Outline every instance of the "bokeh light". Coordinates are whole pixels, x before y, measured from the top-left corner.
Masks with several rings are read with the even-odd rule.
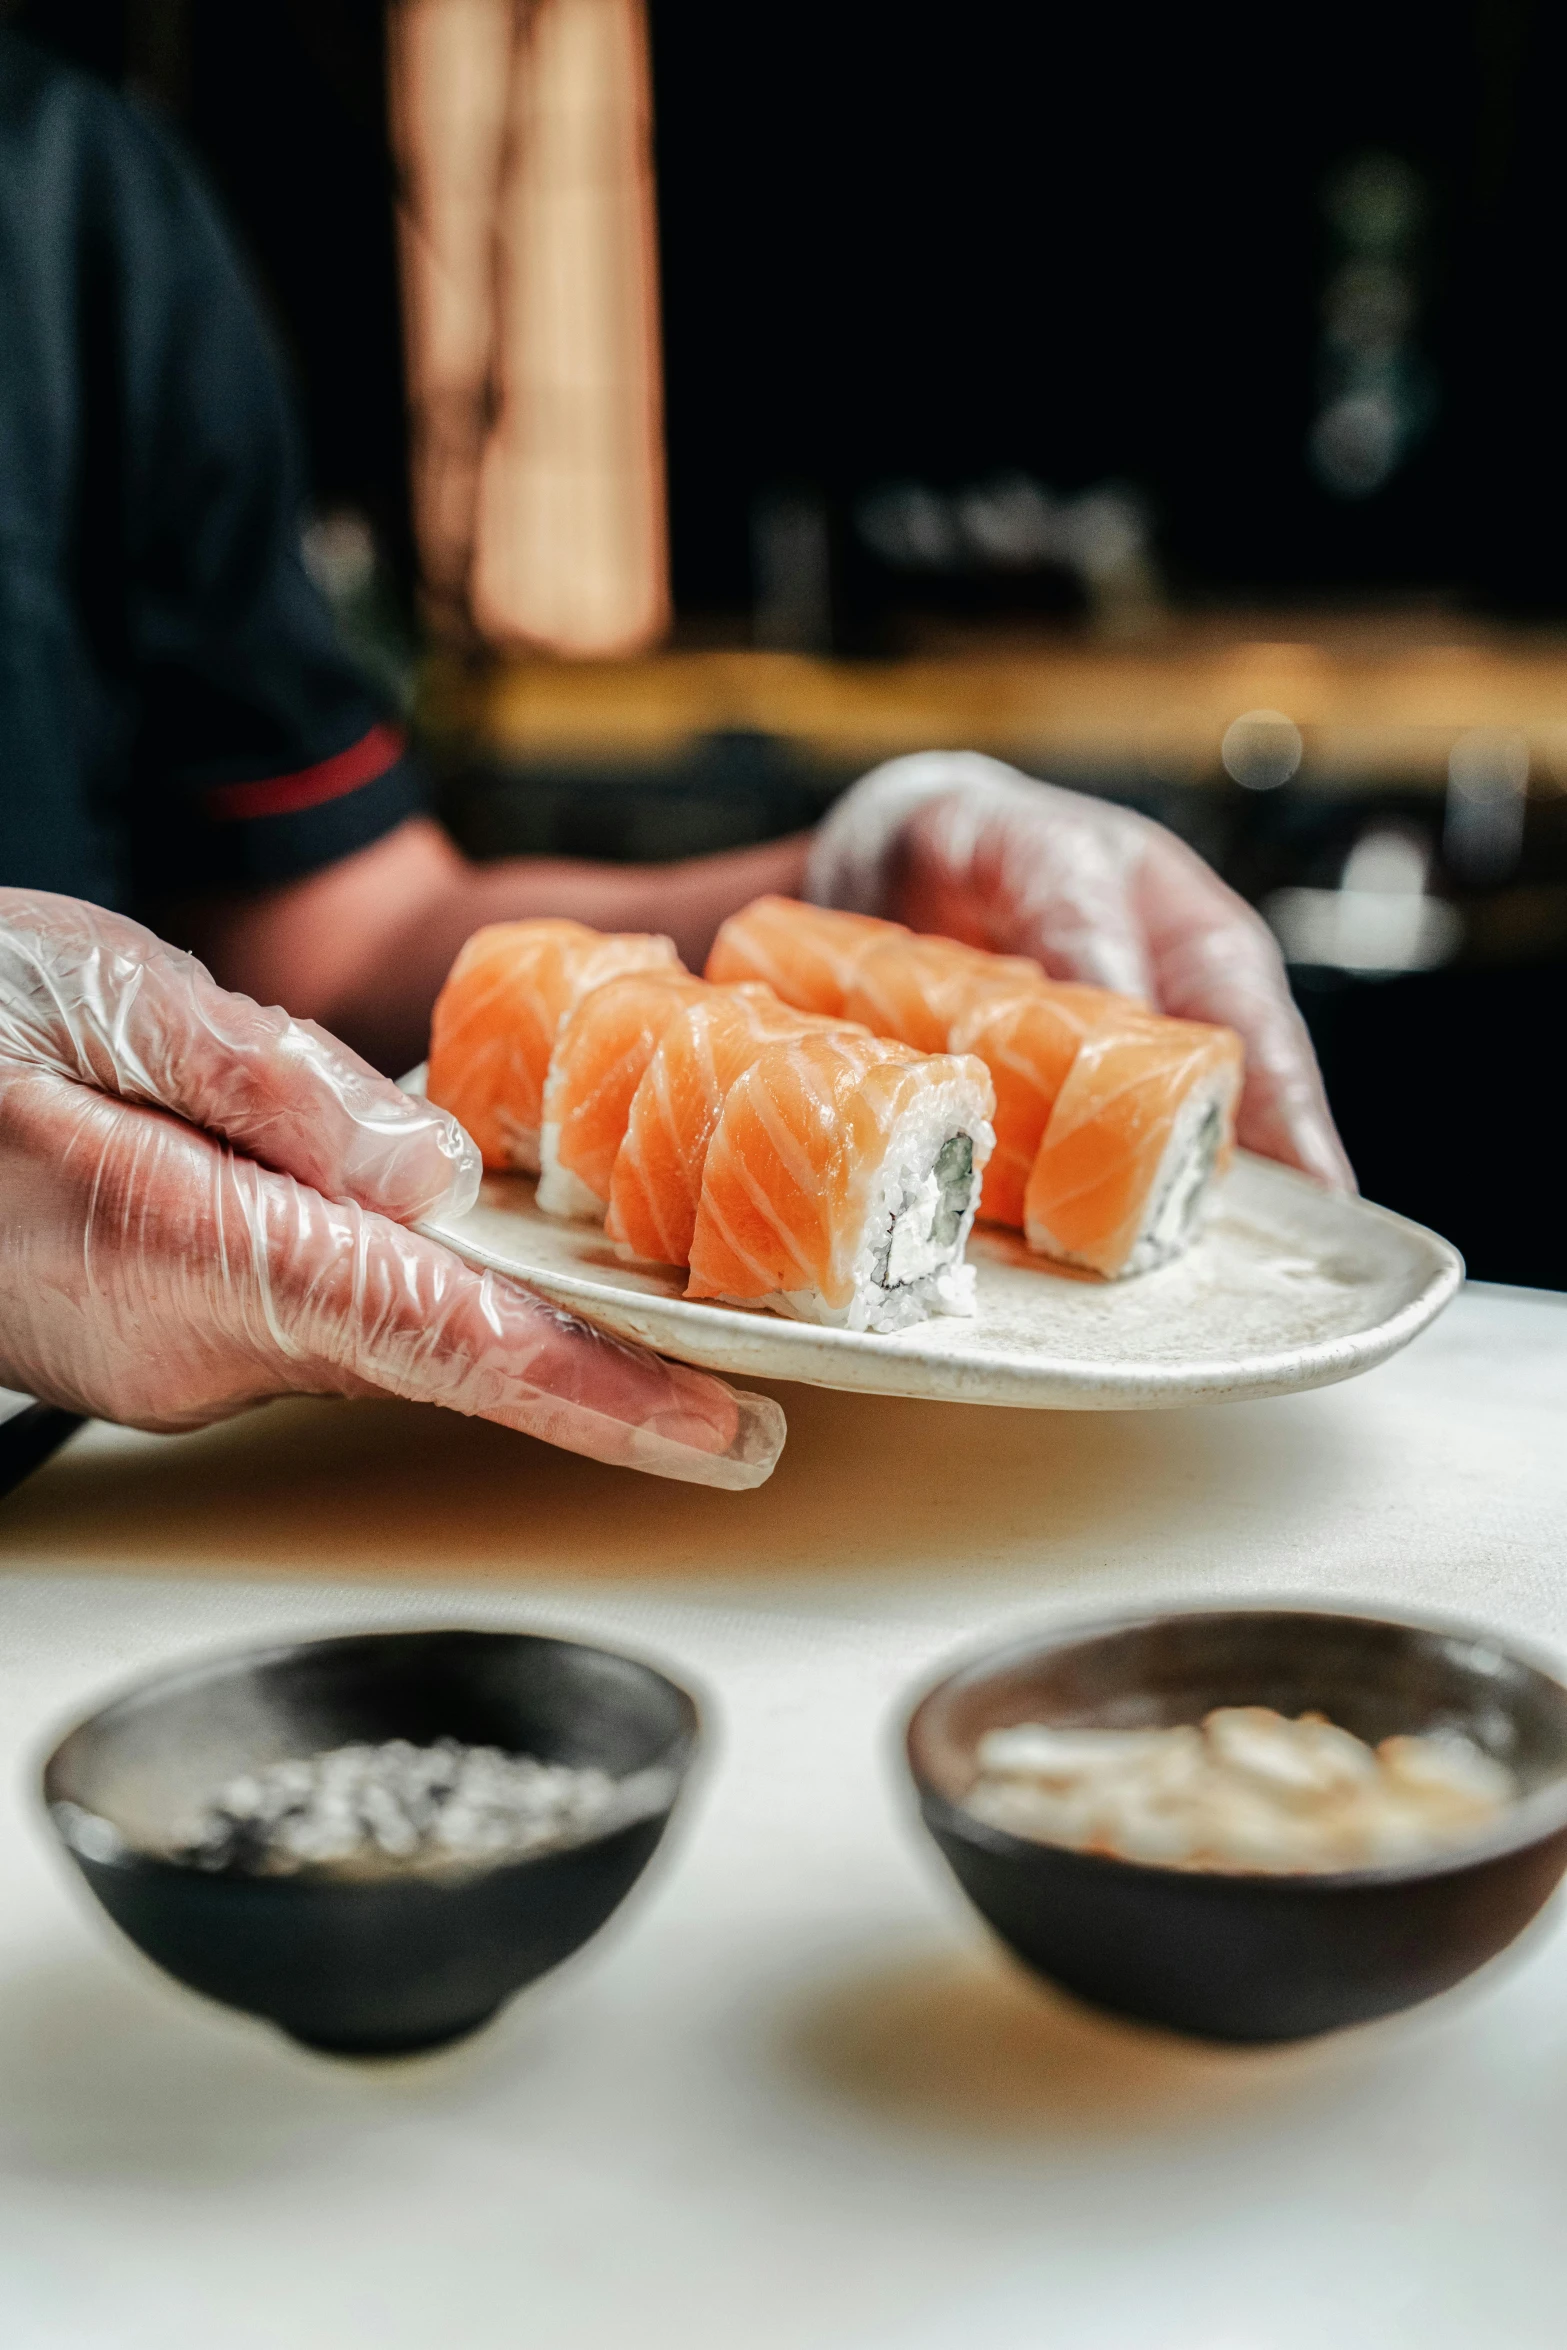
[[[1221,760],[1230,777],[1250,791],[1270,791],[1289,782],[1300,770],[1305,746],[1299,727],[1284,713],[1270,709],[1257,709],[1237,717],[1226,730],[1221,743]]]

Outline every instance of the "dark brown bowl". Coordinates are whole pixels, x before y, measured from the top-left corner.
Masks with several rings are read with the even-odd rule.
[[[654,1854],[699,1741],[698,1711],[688,1692],[644,1662],[583,1643],[505,1631],[445,1629],[370,1634],[273,1646],[158,1673],[120,1696],[64,1737],[44,1766],[43,1795],[61,1842],[110,1918],[147,1956],[196,1992],[270,2020],[301,2042],[340,2055],[393,2055],[427,2049],[475,2032],[510,1997],[580,1948],[614,1913]],[[161,1855],[177,1822],[190,1820],[236,1772],[349,1742],[446,1737],[624,1775],[658,1766],[669,1774],[668,1802],[657,1812],[568,1848],[488,1865],[447,1880],[400,1873],[359,1881],[310,1872],[276,1878],[198,1870]]]
[[[1288,1608],[1169,1612],[1070,1628],[979,1657],[941,1680],[915,1707],[906,1746],[925,1821],[963,1889],[991,1926],[1030,1967],[1099,2006],[1205,2038],[1256,2043],[1310,2036],[1401,2010],[1452,1986],[1504,1948],[1540,1910],[1567,1867],[1567,1690],[1546,1669],[1475,1629]],[[1062,1726],[1146,1727],[1198,1722],[1213,1707],[1263,1703],[1291,1716],[1314,1708],[1370,1743],[1399,1732],[1461,1731],[1514,1772],[1524,1792],[1490,1836],[1427,1861],[1330,1874],[1212,1873],[1122,1860],[1027,1840],[986,1824],[964,1810],[982,1734],[1033,1719]]]

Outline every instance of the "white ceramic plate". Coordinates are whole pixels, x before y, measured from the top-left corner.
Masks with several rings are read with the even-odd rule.
[[[976,1317],[935,1319],[892,1335],[855,1334],[791,1322],[763,1311],[684,1300],[682,1275],[671,1269],[621,1263],[600,1229],[552,1219],[537,1210],[531,1178],[488,1176],[475,1209],[422,1227],[474,1264],[517,1276],[551,1299],[664,1354],[732,1374],[887,1394],[1037,1408],[1142,1408],[1286,1393],[1343,1380],[1379,1363],[1408,1343],[1449,1302],[1464,1276],[1459,1254],[1441,1238],[1379,1207],[1339,1197],[1274,1164],[1242,1154],[1222,1186],[1203,1238],[1183,1258],[1151,1274],[1114,1284],[1063,1274],[1028,1254],[1018,1237],[978,1226],[968,1249],[979,1276]]]

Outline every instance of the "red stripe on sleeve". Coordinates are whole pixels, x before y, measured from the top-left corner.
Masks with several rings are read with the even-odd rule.
[[[208,814],[219,821],[237,821],[296,813],[351,793],[386,773],[403,755],[406,743],[399,728],[378,723],[356,742],[329,758],[290,774],[213,787],[204,794]]]

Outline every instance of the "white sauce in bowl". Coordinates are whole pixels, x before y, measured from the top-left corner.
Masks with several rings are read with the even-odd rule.
[[[1296,1873],[1346,1870],[1429,1858],[1481,1835],[1519,1795],[1512,1773],[1466,1737],[1444,1732],[1386,1738],[1375,1749],[1316,1713],[1290,1719],[1264,1706],[1211,1711],[1202,1724],[1143,1730],[1056,1727],[1029,1723],[989,1731],[977,1746],[979,1774],[964,1803],[974,1817],[1019,1836],[1136,1861],[1200,1869]]]

